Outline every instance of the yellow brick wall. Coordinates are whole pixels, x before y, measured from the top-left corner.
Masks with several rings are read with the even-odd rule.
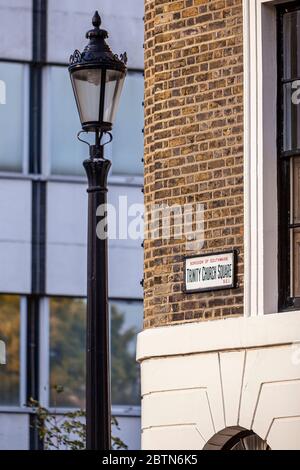
[[[145,203],[148,210],[154,204],[167,203],[172,204],[203,203],[205,208],[204,216],[205,244],[202,253],[239,248],[238,267],[239,287],[234,290],[188,295],[184,294],[184,257],[187,253],[185,240],[145,239],[144,289],[145,295],[145,328],[167,325],[171,323],[210,319],[234,315],[241,315],[243,311],[243,51],[242,0],[145,0]]]

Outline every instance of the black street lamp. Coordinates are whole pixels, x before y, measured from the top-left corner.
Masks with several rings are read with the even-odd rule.
[[[96,228],[99,221],[96,214],[97,208],[101,205],[106,205],[107,199],[107,177],[112,162],[105,159],[103,150],[102,137],[107,133],[112,141],[111,131],[125,78],[127,57],[125,53],[118,58],[110,49],[105,40],[109,36],[105,30],[100,29],[101,20],[97,10],[92,21],[94,28],[87,32],[86,36],[90,41],[82,53],[76,50],[70,59],[69,71],[83,131],[78,132],[78,137],[83,132],[93,132],[95,136],[95,144],[90,146],[90,158],[83,163],[88,179],[88,274],[87,297],[87,341],[86,374],[86,425],[87,431],[86,444],[87,450],[109,450],[111,442],[111,418],[109,336],[108,284],[107,240],[106,236],[98,237],[96,233]]]

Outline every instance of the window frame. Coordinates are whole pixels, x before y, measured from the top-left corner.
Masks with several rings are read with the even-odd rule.
[[[276,118],[277,106],[277,18],[274,0],[243,0],[244,86],[244,317],[254,317],[278,313],[278,262],[277,258],[278,242],[277,164],[277,122]]]
[[[244,52],[244,317],[253,317],[280,313],[285,314],[286,310],[279,310],[279,291],[278,248],[279,244],[278,197],[278,121],[277,117],[278,107],[278,75],[277,6],[295,5],[298,1],[282,0],[243,0],[243,10],[244,26],[243,30]],[[296,307],[292,310],[300,312],[300,308]]]
[[[284,151],[284,144],[284,85],[287,83],[292,83],[297,80],[300,80],[300,77],[292,77],[289,79],[284,78],[284,33],[283,26],[284,14],[296,11],[300,11],[300,5],[294,2],[291,2],[277,6],[277,74],[278,78],[277,83],[277,140],[278,154],[277,158],[278,172],[278,274],[278,305],[279,311],[288,311],[300,308],[300,297],[291,296],[291,287],[294,280],[294,274],[292,264],[292,238],[295,229],[300,228],[300,224],[291,220],[291,167],[293,159],[300,157],[300,148],[292,151]]]

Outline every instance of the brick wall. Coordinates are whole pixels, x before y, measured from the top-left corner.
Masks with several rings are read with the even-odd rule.
[[[145,328],[161,326],[171,323],[210,319],[243,314],[243,59],[242,0],[145,0],[145,204],[148,209],[154,204],[167,203],[172,204],[203,203],[205,208],[204,216],[205,244],[202,253],[239,248],[238,267],[239,288],[231,291],[189,295],[183,294],[184,270],[184,257],[187,253],[185,240],[165,240],[161,237],[145,240],[145,272],[144,276],[145,304]]]

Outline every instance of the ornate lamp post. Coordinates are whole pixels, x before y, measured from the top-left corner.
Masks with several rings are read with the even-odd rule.
[[[96,228],[99,219],[96,215],[97,208],[101,205],[105,205],[107,200],[107,177],[112,162],[104,158],[102,139],[106,133],[112,139],[111,131],[125,78],[127,57],[125,53],[118,58],[110,49],[105,40],[108,36],[107,32],[101,28],[101,18],[96,10],[92,21],[94,28],[87,32],[86,36],[90,41],[82,53],[76,50],[70,59],[69,71],[81,123],[82,129],[78,134],[78,139],[82,132],[95,133],[95,144],[90,146],[90,158],[83,163],[88,179],[88,275],[87,298],[87,342],[86,375],[86,406],[87,450],[109,450],[111,439],[111,417],[109,341],[108,282],[107,241],[106,236],[97,237]]]

